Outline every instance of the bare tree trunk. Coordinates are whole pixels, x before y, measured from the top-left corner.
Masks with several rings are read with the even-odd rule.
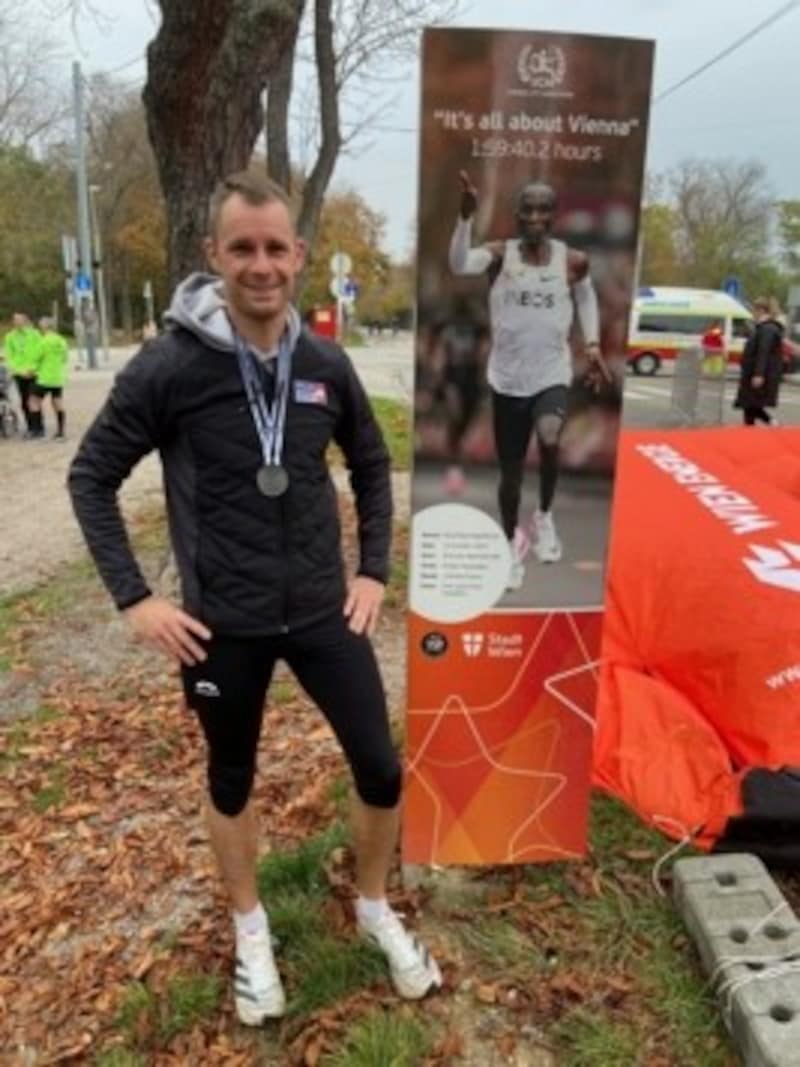
[[[339,116],[339,87],[337,80],[331,11],[331,0],[315,0],[315,47],[321,118],[321,147],[314,166],[304,187],[302,204],[297,226],[298,234],[310,244],[316,232],[322,207],[323,199],[334,169],[342,143]]]
[[[266,141],[267,151],[267,170],[270,177],[290,193],[292,181],[288,134],[289,126],[289,110],[293,85],[293,75],[298,34],[300,23],[305,5],[305,0],[300,0],[300,11],[291,38],[287,43],[270,78],[267,103]]]
[[[122,318],[123,330],[128,340],[132,338],[133,332],[133,314],[131,296],[130,265],[130,260],[128,252],[123,252],[123,272],[121,297],[122,307]]]
[[[304,0],[158,0],[163,19],[158,34],[148,47],[148,76],[143,95],[151,144],[157,161],[168,221],[168,274],[171,285],[203,264],[202,241],[206,231],[209,198],[217,181],[227,173],[246,167],[263,124],[262,92],[286,44],[295,32]]]

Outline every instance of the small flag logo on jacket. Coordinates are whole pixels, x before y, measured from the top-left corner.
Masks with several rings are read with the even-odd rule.
[[[313,404],[326,405],[328,398],[326,383],[297,379],[294,384],[295,390],[295,402],[305,404]]]

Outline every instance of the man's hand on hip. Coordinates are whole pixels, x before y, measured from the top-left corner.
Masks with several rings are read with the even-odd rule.
[[[137,638],[157,650],[187,666],[191,666],[206,659],[208,655],[194,637],[209,640],[212,636],[207,627],[166,599],[151,596],[126,609],[123,613]]]
[[[357,634],[365,634],[372,636],[375,632],[385,591],[384,585],[380,581],[361,575],[353,578],[344,608],[344,614],[349,620],[349,629]]]

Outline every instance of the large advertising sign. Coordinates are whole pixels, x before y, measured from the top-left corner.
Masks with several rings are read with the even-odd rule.
[[[634,278],[653,55],[651,42],[523,31],[434,29],[424,36],[419,206],[415,427],[409,639],[408,773],[404,841],[406,862],[500,864],[578,857],[585,843],[604,570],[628,325]]]

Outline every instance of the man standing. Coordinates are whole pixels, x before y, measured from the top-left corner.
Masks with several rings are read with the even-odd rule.
[[[273,957],[268,919],[256,892],[257,831],[250,799],[264,700],[276,660],[282,657],[330,722],[350,764],[356,784],[354,819],[359,930],[385,952],[396,989],[404,997],[419,998],[442,981],[437,966],[424,947],[408,934],[386,900],[386,882],[397,840],[401,769],[391,741],[383,689],[369,637],[375,631],[387,577],[391,524],[389,457],[364,391],[344,351],[303,331],[291,298],[306,251],[294,232],[285,192],[261,174],[242,172],[223,181],[212,197],[207,255],[219,278],[196,273],[178,287],[168,317],[171,329],[142,348],[117,379],[107,403],[83,441],[69,474],[75,509],[101,575],[138,636],[180,662],[187,701],[199,716],[208,747],[207,825],[212,846],[233,907],[236,938],[235,1002],[240,1019],[251,1026],[284,1014],[285,996]],[[116,499],[117,488],[136,462],[153,447],[160,450],[164,469],[172,540],[182,580],[184,609],[152,595],[128,546]],[[330,441],[339,443],[349,465],[359,521],[360,561],[357,577],[345,588],[336,497],[325,460]]]
[[[559,562],[563,549],[553,520],[552,506],[559,470],[559,444],[566,418],[568,391],[573,375],[569,336],[576,307],[594,383],[611,379],[601,355],[598,304],[588,271],[588,257],[550,236],[557,208],[557,196],[551,186],[537,181],[523,187],[516,206],[517,238],[472,248],[472,221],[478,202],[477,191],[465,171],[460,173],[461,205],[449,251],[450,268],[458,275],[487,275],[492,342],[488,370],[493,405],[495,442],[500,470],[499,503],[502,525],[510,543],[512,561],[507,588],[520,589],[524,579],[524,562],[532,543],[540,563]],[[528,529],[519,524],[519,510],[526,455],[534,430],[539,447],[539,506]]]
[[[35,371],[38,359],[40,338],[38,331],[34,328],[26,314],[17,312],[12,317],[12,329],[5,337],[5,347],[7,364],[16,384],[21,408],[26,427],[26,437],[30,439],[40,438],[44,435],[41,423],[41,416],[31,412],[30,400],[35,380]]]
[[[44,400],[49,394],[58,425],[53,438],[60,440],[65,439],[65,415],[63,403],[63,390],[67,376],[69,357],[69,350],[67,340],[55,331],[52,319],[44,317],[39,320],[39,329],[41,334],[34,381],[29,399],[32,417],[37,416],[37,425],[44,436],[43,409]]]

